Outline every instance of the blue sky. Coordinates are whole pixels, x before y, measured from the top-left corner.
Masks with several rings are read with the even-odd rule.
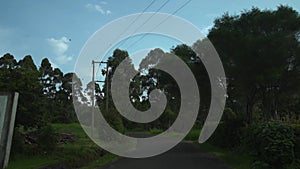
[[[61,0],[46,0],[42,1],[36,0],[28,0],[24,1],[10,0],[10,1],[0,1],[0,55],[7,53],[13,54],[15,58],[20,59],[27,55],[31,55],[37,65],[40,65],[41,60],[47,56],[54,66],[59,67],[64,73],[69,72],[74,70],[74,66],[81,49],[90,36],[100,28],[114,20],[127,15],[142,12],[145,8],[152,0]],[[231,14],[238,14],[245,9],[251,9],[252,6],[262,9],[274,9],[281,4],[290,6],[300,12],[300,1],[296,0],[250,0],[246,1],[236,0],[193,0],[175,14],[187,20],[196,26],[206,34],[208,30],[212,25],[215,18],[227,12]],[[189,0],[171,0],[158,12],[168,13],[172,13]],[[154,12],[168,0],[156,0],[149,8],[146,12]],[[169,40],[162,39],[161,42]]]

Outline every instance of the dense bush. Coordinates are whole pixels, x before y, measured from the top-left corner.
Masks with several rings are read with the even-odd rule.
[[[24,149],[24,135],[18,130],[20,130],[19,127],[16,127],[14,130],[12,142],[11,147],[11,156],[13,157],[17,155],[18,154],[19,154],[23,153]]]
[[[244,120],[235,114],[230,108],[226,108],[223,115],[222,120],[218,127],[212,136],[209,140],[209,142],[217,146],[224,148],[232,148],[240,145],[240,139],[241,131],[244,126]]]
[[[297,125],[292,125],[293,131],[294,129],[295,139],[295,146],[294,148],[295,152],[295,156],[299,161],[300,159],[300,124],[295,124]]]
[[[58,136],[55,132],[52,126],[48,124],[47,124],[40,129],[37,134],[37,142],[41,150],[45,152],[52,150],[56,147],[57,143]]]
[[[256,160],[254,164],[254,168],[264,168],[281,169],[285,168],[294,161],[294,133],[291,127],[282,123],[278,122],[267,122],[258,124],[248,127],[245,133],[244,141],[244,145],[249,149],[250,154],[254,156]]]

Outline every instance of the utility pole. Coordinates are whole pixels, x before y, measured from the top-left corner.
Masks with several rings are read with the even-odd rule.
[[[101,61],[102,62],[92,60],[92,90],[92,118],[91,135],[93,138],[94,134],[95,121],[94,117],[95,119],[95,115],[94,112],[95,114],[94,108],[95,110],[95,83],[98,82],[105,83],[105,81],[95,80],[95,64],[100,64],[99,67],[102,64],[106,64],[106,111],[108,114],[108,67],[107,63],[109,62],[105,62]]]
[[[92,97],[91,95],[92,99],[91,97],[92,101],[92,117],[91,122],[92,120],[91,131],[91,135],[93,138],[94,134],[94,125],[95,127],[94,122],[95,122],[94,120],[94,116],[95,100],[95,76],[94,78],[95,74],[95,62],[96,61],[92,60]]]

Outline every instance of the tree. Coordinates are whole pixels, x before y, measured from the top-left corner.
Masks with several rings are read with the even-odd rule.
[[[181,58],[189,67],[193,73],[198,85],[199,90],[200,94],[200,98],[201,102],[200,107],[198,118],[198,121],[202,123],[205,121],[208,111],[211,99],[211,88],[209,78],[206,69],[199,56],[193,51],[191,47],[184,44],[181,44],[171,49],[171,53],[172,53]],[[195,45],[199,46],[200,43],[205,42],[207,39],[198,40],[199,43],[198,45],[196,41],[193,45],[194,46]],[[177,104],[179,103],[175,103],[175,105]],[[203,46],[200,47],[204,47],[204,44]]]
[[[246,107],[245,111],[249,124],[252,121],[254,108],[262,112],[262,117],[279,117],[279,111],[282,111],[283,105],[280,104],[286,97],[287,90],[292,91],[298,87],[290,88],[286,87],[299,82],[299,78],[295,78],[295,74],[299,76],[299,46],[300,18],[298,13],[290,7],[283,6],[279,6],[276,11],[264,10],[263,12],[256,7],[249,11],[245,11],[240,15],[230,16],[228,13],[215,20],[215,24],[209,33],[208,38],[212,41],[220,56],[225,68],[228,80],[229,103],[235,111],[239,107]]]
[[[33,61],[31,56],[26,56],[18,62],[14,58],[11,54],[6,54],[0,58],[0,77],[1,81],[0,86],[1,90],[12,92],[19,92],[19,99],[16,118],[16,126],[22,125],[26,128],[33,127],[37,127],[42,125],[41,119],[43,111],[43,107],[41,103],[42,93],[42,87],[38,79],[39,73]]]
[[[17,65],[17,61],[13,58],[15,57],[13,56],[8,53],[1,57],[0,60],[0,86],[1,90],[10,91],[15,91],[16,89],[15,83],[13,83],[13,75]]]

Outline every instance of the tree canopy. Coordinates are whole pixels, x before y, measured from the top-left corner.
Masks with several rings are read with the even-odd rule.
[[[216,48],[223,62],[229,82],[228,87],[229,95],[229,102],[236,110],[239,106],[239,111],[246,112],[248,120],[251,123],[253,109],[257,109],[261,112],[260,116],[265,117],[280,117],[279,113],[290,113],[283,102],[289,97],[288,93],[298,91],[299,77],[299,48],[300,18],[298,13],[290,7],[283,6],[279,6],[277,10],[273,11],[267,10],[260,11],[257,7],[238,15],[232,15],[226,14],[215,20],[215,24],[209,33],[208,37]],[[299,98],[299,95],[294,97]],[[244,108],[247,110],[240,110]]]

